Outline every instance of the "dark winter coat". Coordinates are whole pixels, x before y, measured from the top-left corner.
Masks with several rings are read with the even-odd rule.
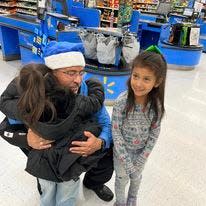
[[[45,111],[40,120],[32,129],[46,139],[56,140],[54,145],[50,149],[44,150],[36,150],[32,149],[29,153],[27,162],[26,171],[39,178],[57,182],[66,181],[73,179],[77,179],[81,173],[86,171],[93,167],[104,154],[99,151],[88,157],[84,157],[69,152],[69,148],[73,140],[86,140],[83,134],[83,131],[89,131],[96,136],[100,135],[101,129],[99,126],[90,116],[101,108],[104,100],[104,94],[102,85],[95,80],[87,80],[88,90],[88,96],[74,95],[67,91],[68,90],[56,89],[52,90],[49,94],[57,110],[57,118],[49,124],[47,119],[50,119],[49,112]],[[15,80],[10,85],[8,93],[16,94],[14,100],[17,101],[19,95],[16,89],[16,83]],[[11,113],[13,112],[17,114],[16,108],[10,108]],[[6,98],[6,94],[4,91],[4,98]]]

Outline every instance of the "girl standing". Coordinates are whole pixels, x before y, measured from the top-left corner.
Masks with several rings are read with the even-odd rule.
[[[151,46],[145,51],[138,55],[134,60],[132,66],[131,75],[128,81],[128,91],[122,93],[117,99],[113,108],[112,121],[112,133],[114,144],[114,168],[116,173],[115,184],[115,189],[116,199],[115,206],[136,206],[137,195],[141,179],[141,174],[147,159],[155,144],[160,132],[160,124],[165,110],[164,107],[164,95],[167,65],[165,60],[156,46]],[[127,200],[125,197],[125,187],[129,180],[130,182]]]

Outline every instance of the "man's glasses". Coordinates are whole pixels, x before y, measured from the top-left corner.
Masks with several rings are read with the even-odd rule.
[[[72,71],[62,71],[63,74],[64,72],[64,74],[69,76],[70,77],[74,77],[81,76],[82,77],[85,73],[85,71],[84,70],[77,72],[79,71],[74,71],[70,70]]]

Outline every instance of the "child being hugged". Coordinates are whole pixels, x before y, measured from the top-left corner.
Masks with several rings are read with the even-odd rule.
[[[164,114],[165,109],[164,106],[164,93],[167,68],[167,64],[159,49],[155,46],[150,46],[147,50],[141,53],[134,59],[132,64],[131,75],[127,83],[128,87],[128,91],[121,93],[114,105],[112,117],[112,133],[114,145],[114,168],[116,173],[115,182],[115,188],[116,200],[114,204],[116,206],[137,206],[137,195],[141,180],[141,174],[148,157],[152,150],[159,136],[161,120]],[[125,194],[125,189],[126,185],[130,180],[129,190],[126,199]]]
[[[42,194],[40,198],[40,206],[68,205],[73,206],[75,203],[79,185],[79,177],[82,173],[87,171],[94,167],[102,156],[104,152],[98,151],[87,157],[87,156],[71,153],[69,150],[72,141],[76,140],[84,142],[86,138],[83,131],[88,131],[97,136],[101,133],[101,127],[92,115],[101,109],[104,101],[104,89],[102,85],[99,81],[92,79],[86,81],[88,88],[88,96],[77,94],[65,87],[60,85],[56,76],[53,70],[43,64],[36,64],[32,63],[24,66],[21,70],[19,76],[10,83],[3,94],[4,99],[11,98],[17,108],[9,108],[17,114],[19,114],[19,119],[18,124],[10,124],[11,119],[6,118],[0,126],[0,133],[3,138],[10,143],[12,136],[5,135],[4,130],[13,135],[15,131],[23,130],[25,133],[33,131],[54,145],[51,148],[42,150],[32,149],[25,151],[28,156],[26,171],[37,178],[41,184]],[[83,74],[83,70],[80,72]]]

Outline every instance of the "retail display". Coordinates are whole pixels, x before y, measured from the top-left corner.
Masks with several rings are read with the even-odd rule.
[[[172,2],[172,9],[173,13],[182,14],[184,10],[184,8],[188,6],[188,1],[184,0],[174,0],[170,1]]]
[[[197,46],[199,45],[200,27],[196,25],[189,23],[178,23],[171,26],[171,33],[169,37],[169,43],[173,44],[171,45],[176,45],[182,47],[188,46],[186,47],[193,46]]]
[[[97,0],[96,3],[96,8],[100,9],[101,11],[101,26],[104,27],[120,27],[123,25],[121,24],[122,20],[121,18],[123,15],[123,13],[127,12],[127,14],[129,10],[126,11],[122,9],[122,3],[127,5],[131,7],[132,5],[133,10],[138,10],[144,13],[151,13],[155,14],[156,13],[161,13],[162,15],[163,9],[164,8],[160,8],[160,10],[158,10],[159,4],[159,0],[135,0],[131,1],[119,0]],[[171,4],[171,12],[181,14],[183,14],[185,7],[189,6],[187,1],[176,0],[172,0],[174,1],[166,1],[163,3],[170,4]]]
[[[132,0],[120,0],[119,5],[118,19],[117,26],[120,28],[124,26],[129,24],[131,20],[132,16],[133,6],[132,8],[133,3]]]
[[[14,0],[0,0],[0,13],[5,14],[11,14],[15,13],[16,9],[16,1]]]
[[[36,17],[37,13],[37,0],[4,0],[0,0],[0,13],[7,14],[22,13],[20,14],[35,15]]]
[[[37,0],[18,0],[16,4],[17,10],[16,8],[17,13],[27,14],[36,16],[37,14]]]
[[[104,27],[117,27],[118,12],[119,8],[119,0],[101,0],[97,1],[97,6],[95,7],[101,10],[101,26]]]
[[[101,10],[101,26],[104,27],[120,27],[125,24],[127,24],[131,19],[132,10],[148,11],[152,11],[156,10],[158,4],[158,0],[133,0],[135,1],[129,0],[130,1],[122,0],[97,0],[96,3],[96,8]]]
[[[133,3],[133,9],[139,10],[142,11],[148,11],[155,12],[157,8],[157,6],[159,2],[158,0],[134,0]]]
[[[105,0],[101,1],[97,1],[97,6],[95,7],[101,10],[101,26],[104,27],[120,27],[124,25],[129,23],[131,21],[133,6],[132,8],[133,3],[132,0],[127,1],[123,0]]]

